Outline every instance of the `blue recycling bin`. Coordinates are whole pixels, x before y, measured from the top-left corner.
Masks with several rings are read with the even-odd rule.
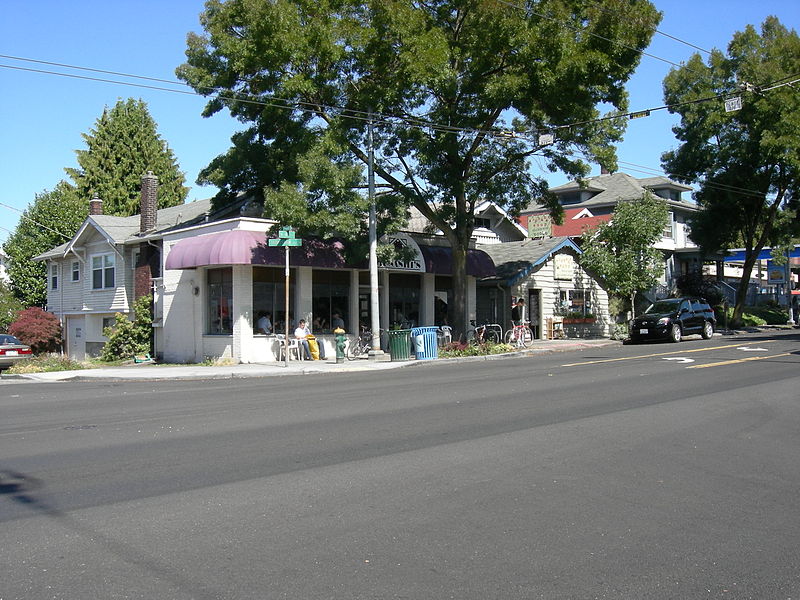
[[[412,328],[411,333],[412,341],[417,360],[432,360],[438,358],[438,352],[437,335],[438,327],[418,327]]]

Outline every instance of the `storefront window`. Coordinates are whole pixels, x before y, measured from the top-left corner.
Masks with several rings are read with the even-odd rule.
[[[389,293],[389,322],[391,327],[399,327],[404,329],[420,325],[419,324],[420,279],[418,275],[390,274]]]
[[[350,274],[346,271],[314,270],[313,275],[312,303],[313,309],[313,320],[311,324],[311,330],[315,333],[329,333],[335,328],[335,324],[345,329],[345,325],[348,321]]]
[[[211,269],[207,271],[208,322],[207,329],[207,334],[232,334],[232,320],[231,316],[232,304],[232,268],[222,268],[220,269]]]
[[[265,267],[253,267],[253,325],[255,334],[261,332],[255,331],[258,321],[262,314],[266,314],[271,322],[274,332],[280,333],[285,331],[285,269]],[[294,298],[294,278],[290,276],[290,307]]]

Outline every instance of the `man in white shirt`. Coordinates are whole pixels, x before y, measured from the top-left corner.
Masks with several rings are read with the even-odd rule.
[[[298,325],[294,332],[295,338],[299,340],[299,344],[303,350],[305,360],[313,360],[307,338],[311,333],[306,324],[305,320],[301,319],[298,323]]]

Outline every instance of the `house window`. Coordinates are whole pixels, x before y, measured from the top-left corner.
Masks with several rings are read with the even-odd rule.
[[[58,265],[51,265],[50,270],[50,286],[51,290],[58,290]]]
[[[663,233],[663,237],[671,240],[674,236],[674,215],[671,211],[668,214],[667,222],[664,229]]]
[[[220,269],[210,269],[207,273],[208,320],[207,329],[207,334],[232,334],[232,319],[231,315],[232,305],[232,268],[222,268]]]
[[[285,331],[285,275],[283,269],[267,267],[253,267],[253,321],[254,333],[259,333],[256,329],[258,320],[262,313],[267,314],[272,323],[274,332],[281,333]],[[294,275],[290,279],[290,298],[289,305],[292,306],[294,295]]]
[[[561,314],[576,313],[583,315],[591,314],[591,303],[585,290],[580,289],[576,290],[561,290],[559,293],[559,306]]]
[[[114,254],[105,254],[107,255],[95,256],[92,259],[92,289],[98,289],[113,288],[115,285],[115,258]]]
[[[72,276],[71,281],[76,282],[80,280],[80,261],[73,261],[71,264],[71,268]]]
[[[491,221],[487,218],[475,217],[474,220],[475,228],[480,228],[491,229]]]

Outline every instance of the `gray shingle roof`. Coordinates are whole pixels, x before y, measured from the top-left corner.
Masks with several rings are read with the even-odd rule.
[[[488,279],[505,281],[508,286],[540,264],[544,263],[553,253],[564,247],[568,247],[580,253],[579,248],[567,237],[554,237],[550,238],[495,244],[479,244],[478,248],[487,253],[495,264],[496,275]]]
[[[625,173],[614,173],[595,176],[585,180],[586,186],[582,188],[577,181],[572,181],[557,187],[551,188],[551,192],[558,194],[581,191],[597,192],[592,197],[585,201],[569,204],[570,207],[586,207],[608,205],[614,205],[621,201],[635,200],[641,198],[646,189],[661,189],[666,188],[681,191],[689,191],[693,189],[662,176],[637,179]],[[669,201],[671,205],[684,206],[689,209],[697,208],[693,203]],[[523,212],[533,210],[541,210],[542,206],[537,202],[532,202]]]

